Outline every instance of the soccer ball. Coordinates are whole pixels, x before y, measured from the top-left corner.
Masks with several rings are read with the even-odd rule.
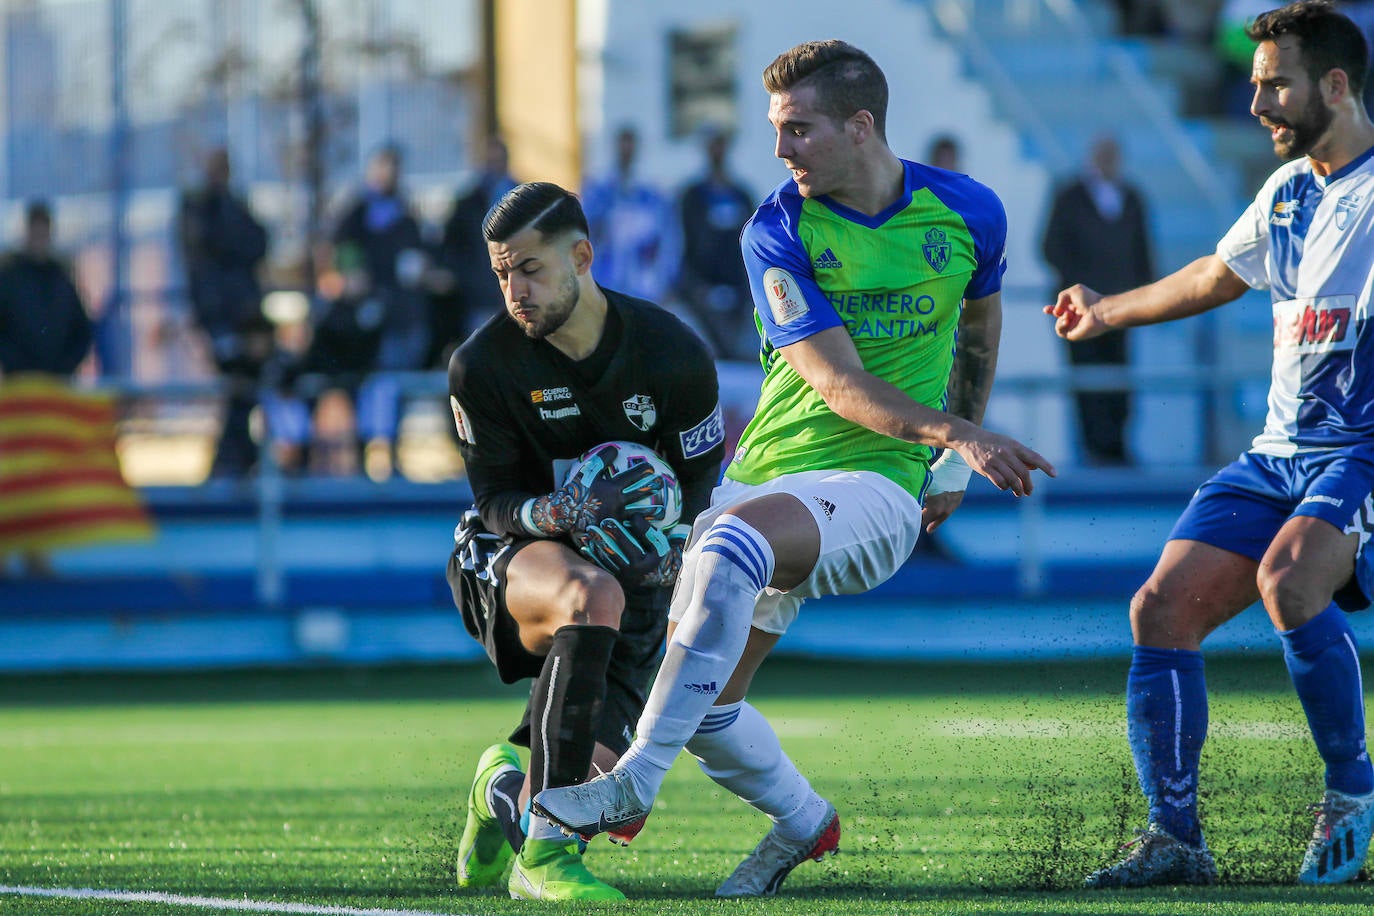
[[[652,492],[642,501],[642,508],[647,510],[662,509],[660,517],[650,519],[651,525],[661,530],[671,529],[680,522],[682,509],[682,495],[676,474],[669,464],[653,450],[638,443],[627,441],[612,441],[597,445],[585,452],[576,459],[565,476],[564,484],[573,479],[585,463],[613,446],[617,455],[609,468],[609,474],[613,476],[640,464],[649,464],[655,470],[650,482],[653,486]]]

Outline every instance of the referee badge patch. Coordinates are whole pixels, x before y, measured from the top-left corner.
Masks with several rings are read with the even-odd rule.
[[[774,321],[778,326],[784,326],[804,316],[809,313],[809,307],[798,284],[790,272],[780,268],[773,267],[767,269],[763,276],[763,284]]]

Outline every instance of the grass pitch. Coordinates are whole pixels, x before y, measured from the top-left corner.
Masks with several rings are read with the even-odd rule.
[[[842,814],[842,855],[798,868],[776,899],[716,902],[711,892],[767,829],[766,821],[708,781],[685,755],[671,773],[648,827],[627,851],[597,839],[587,855],[593,872],[628,893],[627,914],[870,914],[906,913],[1105,914],[1305,913],[1319,901],[1327,914],[1368,913],[1374,891],[1367,883],[1317,890],[1292,885],[1311,822],[1304,806],[1321,796],[1320,767],[1280,658],[1268,657],[1211,661],[1212,732],[1204,753],[1202,807],[1223,883],[1217,888],[1085,893],[1076,889],[1084,874],[1106,862],[1145,819],[1123,735],[1124,662],[1013,665],[860,664],[777,659],[764,667],[751,700],[773,720],[787,750]],[[508,900],[502,892],[460,892],[453,882],[453,859],[474,759],[518,721],[522,689],[502,687],[488,667],[0,678],[0,885],[149,891],[253,901],[476,914],[586,911]],[[0,894],[0,913],[185,915],[233,910],[105,900],[41,899]]]

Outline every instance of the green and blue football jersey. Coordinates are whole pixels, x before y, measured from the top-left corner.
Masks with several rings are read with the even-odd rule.
[[[804,199],[789,178],[763,202],[742,232],[741,242],[760,330],[765,377],[756,414],[744,431],[726,476],[744,483],[760,483],[784,474],[823,469],[877,471],[921,498],[935,449],[888,437],[838,416],[776,351],[828,328],[843,326],[849,332],[866,369],[925,405],[944,410],[964,298],[982,298],[1000,291],[1005,265],[1006,216],[1001,202],[991,190],[965,175],[904,161],[904,194],[883,212],[871,217],[824,197]]]

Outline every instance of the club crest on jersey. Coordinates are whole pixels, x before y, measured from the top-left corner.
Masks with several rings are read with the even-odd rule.
[[[1342,232],[1353,219],[1354,215],[1358,212],[1361,199],[1360,195],[1347,195],[1338,200],[1335,207],[1335,224]]]
[[[656,408],[650,396],[637,394],[622,402],[626,417],[636,428],[644,432],[648,431],[655,425],[657,417]]]
[[[794,277],[787,271],[780,268],[773,267],[766,270],[763,277],[763,284],[775,323],[779,326],[784,326],[808,314],[809,307]]]
[[[938,273],[943,271],[948,264],[949,260],[951,247],[944,231],[938,228],[933,228],[925,233],[925,242],[922,246],[923,255],[932,268]]]
[[[454,418],[457,434],[460,440],[469,445],[475,444],[475,439],[472,429],[472,424],[466,413],[455,397],[450,395],[450,403]]]

